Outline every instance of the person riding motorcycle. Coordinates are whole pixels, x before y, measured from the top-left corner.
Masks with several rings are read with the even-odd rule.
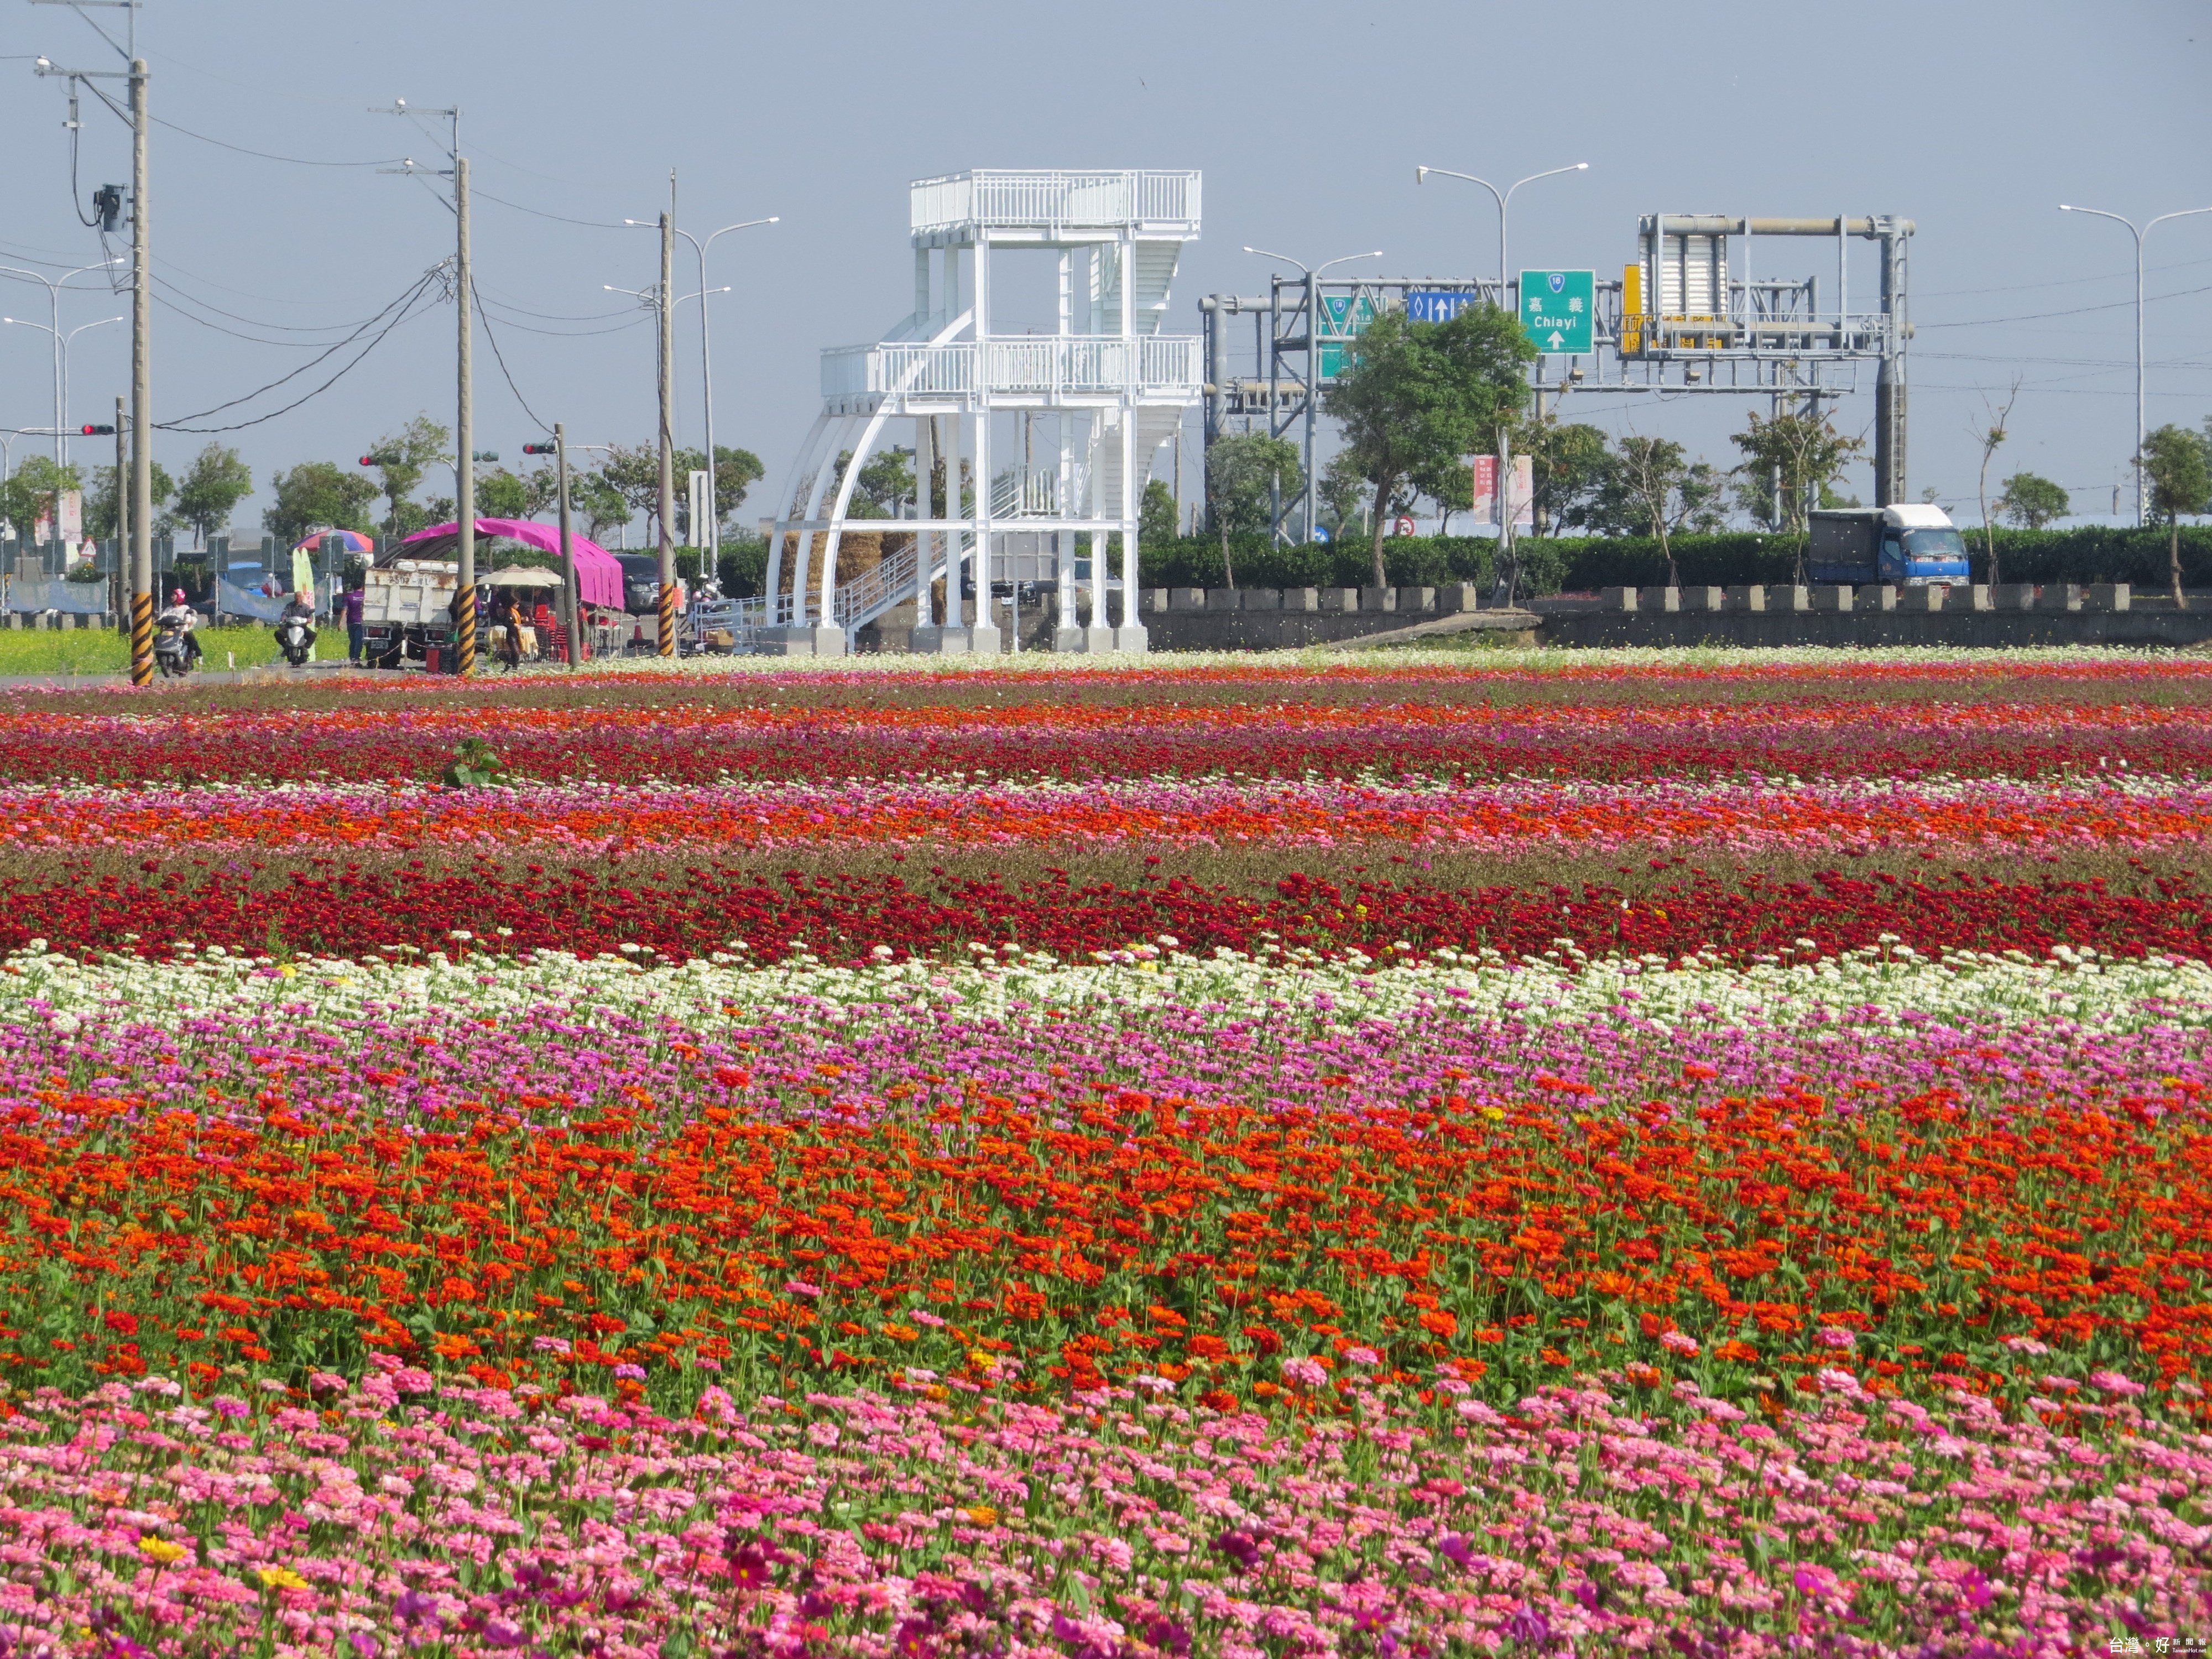
[[[274,630],[288,659],[295,665],[305,660],[316,639],[315,608],[304,590],[295,592],[283,609]],[[295,647],[289,640],[289,630],[296,624],[304,635]]]
[[[183,589],[173,590],[170,604],[155,618],[157,627],[175,627],[180,633],[185,663],[188,667],[198,663],[204,653],[195,631],[199,619]]]

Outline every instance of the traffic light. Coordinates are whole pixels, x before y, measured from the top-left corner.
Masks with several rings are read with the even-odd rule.
[[[81,427],[81,435],[113,435],[116,429],[112,424],[86,424]]]
[[[357,464],[366,468],[383,465],[381,458],[371,454],[360,457]]]
[[[556,453],[556,446],[549,441],[544,443],[526,443],[522,447],[522,453],[526,455],[545,455]]]
[[[496,463],[501,459],[497,451],[473,451],[472,459],[477,462]]]

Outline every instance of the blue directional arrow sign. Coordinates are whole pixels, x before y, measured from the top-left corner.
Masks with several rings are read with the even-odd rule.
[[[1525,332],[1540,351],[1548,355],[1590,355],[1594,350],[1595,272],[1591,270],[1522,270],[1519,288],[1521,319]]]

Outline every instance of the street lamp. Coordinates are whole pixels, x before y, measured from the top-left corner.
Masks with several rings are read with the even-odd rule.
[[[713,408],[709,313],[702,301],[702,377],[705,423],[705,455],[709,478],[710,513],[707,561],[709,569],[719,568],[719,524],[718,466],[714,443]],[[677,227],[673,232],[692,243],[697,259],[702,293],[731,291],[730,287],[707,290],[707,252],[720,235],[738,230],[780,222],[780,215],[726,226],[710,234],[703,241]],[[646,222],[625,219],[625,225],[642,227]]]
[[[2149,229],[2166,220],[2212,211],[2212,208],[2187,210],[2156,216],[2140,228],[2118,213],[2061,204],[2060,211],[2079,212],[2111,219],[2127,227],[2134,236],[2136,250],[2136,401],[2137,408],[2136,461],[2139,526],[2147,521],[2148,499],[2146,477],[2142,465],[2142,453],[2146,433],[2145,392],[2144,295],[2143,244]]]
[[[1498,204],[1499,231],[1499,304],[1505,305],[1507,295],[1507,208],[1513,192],[1525,184],[1561,174],[1587,170],[1589,164],[1582,162],[1527,176],[1507,187],[1502,193],[1488,181],[1471,174],[1428,167],[1417,167],[1417,184],[1423,184],[1431,173],[1479,184],[1492,193]]]
[[[1297,266],[1305,276],[1308,350],[1308,379],[1304,439],[1304,465],[1305,474],[1305,532],[1308,542],[1313,540],[1316,495],[1314,473],[1316,422],[1316,407],[1319,393],[1321,358],[1317,331],[1318,314],[1316,283],[1319,273],[1339,264],[1382,257],[1380,250],[1334,258],[1312,269],[1290,256],[1246,246],[1244,252],[1281,260]]]
[[[54,337],[57,364],[56,404],[57,465],[67,465],[67,361],[69,343],[77,334],[94,327],[126,320],[120,315],[83,325],[64,334],[46,325],[10,317],[0,317],[0,324],[29,326]]]
[[[66,465],[67,447],[62,410],[65,400],[63,386],[64,372],[58,322],[58,291],[76,276],[93,270],[107,269],[125,263],[119,256],[90,265],[72,270],[56,280],[22,268],[0,266],[0,272],[42,283],[49,289],[52,325],[49,331],[56,336],[54,369],[56,389],[56,465]]]

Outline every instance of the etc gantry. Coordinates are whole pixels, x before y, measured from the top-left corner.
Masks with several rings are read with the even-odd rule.
[[[744,623],[762,649],[842,655],[865,624],[909,600],[916,605],[912,648],[939,653],[997,652],[1001,646],[993,588],[1049,585],[1058,592],[1056,650],[1143,652],[1147,635],[1136,614],[1139,503],[1155,454],[1201,397],[1200,340],[1160,332],[1182,246],[1200,234],[1200,175],[1194,171],[974,171],[915,181],[909,189],[915,309],[879,342],[823,351],[821,409],[777,496],[764,600]],[[1012,332],[993,325],[994,255],[1055,259],[1059,283],[1056,333]],[[910,422],[915,492],[894,520],[850,516],[859,474],[892,422]],[[852,530],[886,532],[883,562],[841,584],[840,544]],[[1119,561],[1109,560],[1108,538],[1119,536]]]

